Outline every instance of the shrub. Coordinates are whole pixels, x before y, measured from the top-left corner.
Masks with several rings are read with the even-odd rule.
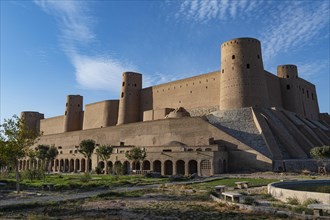
[[[295,197],[289,197],[286,199],[288,204],[293,205],[299,205],[300,204],[298,199]]]
[[[320,147],[315,147],[310,150],[310,154],[312,158],[317,159],[325,159],[330,158],[330,146],[322,146]]]
[[[114,171],[115,175],[121,175],[123,170],[122,167],[122,165],[120,164],[115,164],[114,167]]]
[[[102,168],[98,166],[94,168],[96,169],[95,170],[96,174],[99,174],[97,175],[102,174]]]
[[[306,207],[311,204],[315,204],[320,203],[317,199],[313,199],[309,198],[308,199],[304,201],[302,205]]]
[[[26,170],[22,172],[22,175],[23,179],[29,179],[30,181],[35,180],[39,180],[43,179],[44,175],[44,172],[41,170]]]

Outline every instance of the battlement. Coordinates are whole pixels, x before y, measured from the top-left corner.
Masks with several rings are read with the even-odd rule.
[[[228,46],[230,46],[234,44],[255,44],[260,46],[261,45],[260,41],[254,38],[234,38],[236,39],[232,39],[223,43],[222,45],[221,43],[221,48]]]

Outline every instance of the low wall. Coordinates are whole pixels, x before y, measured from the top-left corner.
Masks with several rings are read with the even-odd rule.
[[[300,203],[302,203],[308,199],[315,199],[324,204],[330,204],[330,194],[328,193],[324,193],[305,191],[301,191],[289,189],[285,189],[285,187],[290,187],[300,185],[315,184],[324,182],[324,183],[329,185],[330,184],[330,180],[307,180],[303,181],[299,181],[281,182],[272,183],[268,185],[268,193],[272,195],[275,198],[286,203],[288,198],[297,198]]]
[[[318,167],[323,166],[325,165],[327,170],[329,171],[330,169],[330,160],[325,160],[305,159],[293,159],[289,160],[274,160],[273,163],[273,169],[274,171],[285,172],[301,172],[304,170],[306,170],[314,172],[318,172]]]

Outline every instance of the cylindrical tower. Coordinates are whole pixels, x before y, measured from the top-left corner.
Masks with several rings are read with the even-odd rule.
[[[297,66],[295,65],[289,64],[285,64],[287,65],[279,65],[277,68],[277,76],[280,78],[284,78],[293,79],[298,78],[298,73]]]
[[[64,132],[74,131],[83,129],[82,128],[83,114],[83,97],[79,95],[68,95],[66,99],[66,105],[64,117]]]
[[[238,108],[254,106],[265,107],[270,107],[266,81],[264,71],[261,50],[261,45],[259,40],[251,38],[238,38],[226,42],[221,45],[221,65],[220,88],[220,110],[234,109]]]
[[[35,132],[40,132],[40,120],[43,119],[44,119],[44,114],[38,112],[30,111],[25,111],[21,112],[20,118],[24,120],[27,127],[29,129]]]
[[[138,73],[132,72],[124,72],[123,74],[123,78],[119,105],[118,120],[117,125],[124,124],[141,121],[140,120],[140,95],[142,87],[142,75]]]
[[[294,112],[302,116],[305,116],[306,114],[304,110],[303,101],[299,91],[298,74],[297,65],[287,64],[285,65],[279,65],[277,68],[277,76],[282,79],[281,80],[281,88],[283,107],[287,110]]]

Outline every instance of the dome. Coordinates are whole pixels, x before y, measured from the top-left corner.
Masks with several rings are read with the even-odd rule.
[[[176,109],[168,114],[165,118],[178,118],[187,117],[191,117],[189,112],[182,107],[180,107]]]

